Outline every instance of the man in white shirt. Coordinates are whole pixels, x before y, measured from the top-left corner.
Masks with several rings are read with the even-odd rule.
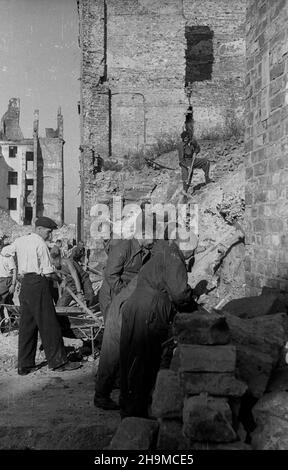
[[[51,240],[52,231],[58,227],[55,222],[47,217],[39,217],[35,224],[35,232],[17,239],[9,246],[2,248],[2,256],[17,256],[18,271],[21,278],[20,305],[20,315],[18,361],[18,375],[26,375],[38,369],[35,363],[35,358],[37,346],[38,332],[39,331],[49,368],[57,371],[72,370],[79,368],[81,363],[72,363],[67,360],[60,326],[57,319],[55,308],[49,286],[48,279],[52,277],[54,272],[46,242]]]
[[[2,303],[3,304],[13,305],[13,295],[15,290],[16,282],[16,265],[13,257],[5,257],[0,254],[0,321],[4,318],[4,311],[2,306],[1,308]],[[0,251],[4,244],[4,239],[0,243]],[[1,330],[2,332],[2,325]]]

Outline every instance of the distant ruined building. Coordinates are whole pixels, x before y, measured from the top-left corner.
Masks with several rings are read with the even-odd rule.
[[[79,41],[82,55],[81,68],[81,142],[82,236],[93,246],[89,228],[90,210],[97,200],[97,195],[102,188],[97,175],[97,158],[108,159],[112,156],[118,159],[141,148],[148,148],[161,136],[180,135],[189,101],[189,93],[194,110],[195,130],[197,135],[220,127],[224,128],[243,116],[244,107],[245,55],[245,22],[246,0],[78,0],[79,24]],[[91,171],[92,165],[96,170]]]
[[[57,118],[57,129],[46,128],[46,137],[39,137],[39,110],[34,111],[33,138],[24,138],[19,124],[20,112],[20,100],[16,98],[11,98],[8,105],[8,109],[1,119],[0,136],[0,208],[7,210],[13,220],[19,224],[30,225],[35,218],[43,215],[53,218],[59,225],[63,225],[64,215],[64,184],[63,161],[63,117],[59,107]]]

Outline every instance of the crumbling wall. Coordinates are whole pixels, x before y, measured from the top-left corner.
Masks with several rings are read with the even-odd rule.
[[[20,114],[20,98],[11,98],[9,101],[8,108],[6,112],[3,116],[1,120],[0,133],[0,138],[4,140],[19,140],[23,139],[23,135],[19,124]]]
[[[44,215],[51,218],[61,225],[63,224],[64,200],[63,169],[63,143],[61,139],[48,137],[44,138],[40,137],[39,140],[38,156],[37,189],[37,216]]]
[[[246,235],[246,284],[249,293],[258,293],[264,284],[286,290],[288,283],[287,187],[288,175],[287,145],[288,141],[288,84],[287,80],[288,62],[288,33],[287,29],[288,11],[288,0],[264,1],[249,0],[247,12],[247,46],[246,109]]]
[[[186,66],[185,83],[192,83],[192,94],[191,99],[194,107],[195,129],[198,134],[203,132],[220,124],[224,127],[238,124],[243,114],[244,85],[245,73],[245,22],[246,0],[183,0],[183,12],[187,21],[185,26],[186,44]]]
[[[33,126],[33,139],[24,139],[19,125],[20,109],[20,98],[11,98],[8,105],[8,109],[2,118],[0,128],[0,208],[8,210],[12,218],[19,224],[30,224],[32,219],[43,215],[48,216],[56,220],[62,226],[64,218],[64,184],[63,161],[63,117],[61,113],[61,108],[58,109],[56,130],[50,128],[46,129],[46,137],[39,138],[39,111],[35,110]],[[9,210],[8,198],[16,199],[17,207]],[[16,173],[9,184],[8,180],[9,171]],[[15,153],[10,155],[9,147],[14,147]]]
[[[228,121],[240,115],[242,110],[244,63],[244,37],[245,1],[187,0],[128,0],[121,2],[114,0],[78,0],[79,20],[79,42],[82,54],[81,73],[81,135],[82,233],[86,240],[90,238],[90,209],[96,201],[101,184],[98,180],[96,165],[98,155],[105,160],[110,156],[121,158],[144,147],[148,148],[161,136],[177,134],[181,132],[188,103],[186,93],[188,88],[192,92],[191,99],[195,112],[196,130],[198,134],[221,125],[225,127]]]
[[[90,210],[91,206],[95,200],[95,190],[97,185],[93,171],[93,163],[97,152],[104,158],[109,156],[109,134],[110,96],[109,90],[106,83],[107,77],[107,58],[105,52],[104,43],[106,35],[106,9],[104,0],[94,1],[82,0],[78,2],[79,22],[79,44],[81,48],[81,120],[80,125],[81,141],[80,152],[81,202],[82,211],[81,215],[82,221],[82,231],[88,236],[90,229]],[[90,203],[90,195],[93,195],[92,201]]]
[[[135,150],[144,144],[151,144],[158,136],[172,132],[181,132],[184,112],[187,105],[184,90],[185,56],[185,20],[183,16],[181,0],[161,0],[157,2],[143,1],[120,2],[112,1],[107,2],[107,67],[112,103],[112,152],[116,155]]]

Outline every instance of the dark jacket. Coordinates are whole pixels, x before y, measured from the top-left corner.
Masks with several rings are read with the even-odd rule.
[[[183,166],[191,165],[191,160],[193,156],[194,152],[197,155],[200,151],[200,147],[198,143],[195,138],[192,138],[188,144],[181,142],[178,147],[178,151],[179,163],[180,166],[185,165]]]
[[[120,401],[122,417],[129,416],[146,416],[150,392],[154,384],[160,364],[162,349],[161,345],[168,337],[169,326],[177,310],[190,306],[190,311],[196,310],[196,305],[192,296],[192,290],[188,283],[186,265],[182,254],[177,245],[160,239],[154,246],[151,253],[151,258],[143,267],[139,273],[136,288],[130,297],[124,304],[121,310],[122,316],[122,323],[120,345],[120,368],[121,372]]]
[[[186,264],[182,252],[175,243],[164,240],[158,240],[155,244],[151,251],[151,258],[139,273],[137,287],[142,289],[146,286],[163,293],[166,293],[175,307],[181,309],[188,304],[193,303],[192,290],[188,283],[188,278]]]
[[[128,239],[126,240],[114,240],[110,242],[107,263],[104,273],[104,279],[99,294],[99,299],[101,311],[105,319],[105,317],[110,304],[114,296],[118,294],[124,287],[126,287],[133,278],[140,270],[142,266],[142,249],[139,243],[136,239]]]

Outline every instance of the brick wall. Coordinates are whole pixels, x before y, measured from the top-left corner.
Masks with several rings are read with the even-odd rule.
[[[244,84],[245,76],[245,26],[246,0],[183,0],[183,10],[186,20],[186,37],[190,30],[195,39],[191,46],[190,53],[193,57],[193,74],[195,78],[192,89],[192,101],[194,105],[195,129],[197,134],[220,123],[224,126],[236,118],[241,118],[243,114]],[[204,61],[206,72],[203,76],[203,66]]]
[[[119,158],[142,147],[151,145],[161,136],[181,133],[188,102],[185,92],[185,84],[192,83],[192,100],[197,134],[221,124],[225,126],[228,117],[239,116],[243,110],[243,98],[245,65],[244,26],[246,0],[126,0],[120,2],[116,0],[79,0],[79,42],[82,53],[81,76],[81,134],[82,236],[89,238],[90,210],[100,190],[97,175],[93,174],[93,162],[98,154],[104,159],[112,155]]]
[[[288,71],[288,0],[249,0],[247,12],[247,65],[246,88],[246,148],[247,152],[246,165],[246,241],[247,245],[246,256],[246,281],[248,293],[258,293],[263,284],[287,290],[288,286],[288,177]]]

